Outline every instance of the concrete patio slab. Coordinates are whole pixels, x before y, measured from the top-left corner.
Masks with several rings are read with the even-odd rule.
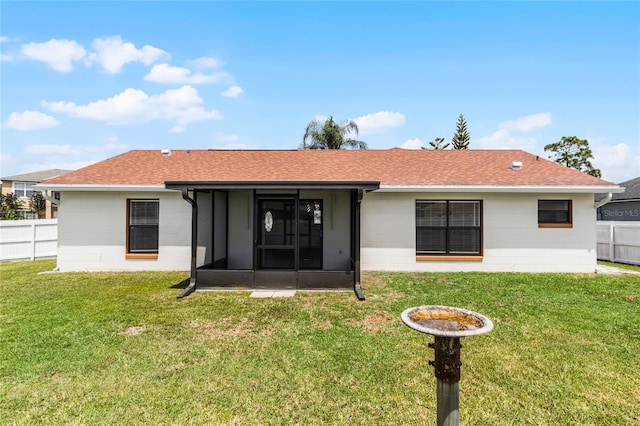
[[[251,293],[250,297],[257,298],[265,298],[286,297],[293,297],[297,291],[294,290],[256,290]]]

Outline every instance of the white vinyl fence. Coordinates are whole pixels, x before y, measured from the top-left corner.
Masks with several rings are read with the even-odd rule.
[[[605,222],[597,221],[597,258],[600,260],[622,263],[640,265],[640,222]]]
[[[57,256],[57,219],[40,219],[36,220],[24,220],[0,221],[0,261],[23,260],[32,260]]]

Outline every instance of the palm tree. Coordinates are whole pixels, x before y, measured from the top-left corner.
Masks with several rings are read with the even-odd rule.
[[[331,115],[326,121],[322,122],[316,119],[308,123],[304,134],[302,143],[300,147],[304,149],[367,149],[367,143],[357,140],[351,137],[351,134],[358,135],[358,126],[353,120],[346,120],[340,124],[335,123]]]

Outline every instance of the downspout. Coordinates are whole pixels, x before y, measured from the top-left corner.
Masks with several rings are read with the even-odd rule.
[[[186,297],[195,291],[196,287],[196,265],[197,243],[197,203],[194,198],[189,197],[188,190],[185,188],[182,189],[182,197],[192,206],[192,224],[191,257],[190,280],[188,286],[176,297],[179,299]]]
[[[613,194],[610,192],[605,196],[605,198],[595,203],[595,208],[597,209],[603,206],[611,201],[612,199]]]
[[[361,288],[360,277],[361,279],[360,262],[360,251],[361,229],[360,215],[361,211],[361,202],[364,194],[364,190],[357,190],[357,197],[355,201],[354,233],[354,272],[355,276],[354,285],[354,291],[359,301],[363,301],[366,300]]]
[[[41,191],[41,193],[43,197],[44,198],[52,204],[55,205],[59,205],[59,200],[58,200],[53,197],[49,195],[48,196],[48,191],[44,190],[45,191]]]

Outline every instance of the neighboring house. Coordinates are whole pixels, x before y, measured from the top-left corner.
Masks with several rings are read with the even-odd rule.
[[[519,150],[395,150],[134,150],[42,183],[37,188],[61,192],[58,250],[59,271],[156,270],[191,270],[191,281],[183,296],[196,289],[219,288],[353,288],[361,299],[360,271],[485,271],[594,272],[596,267],[596,240],[595,193],[622,192],[619,186]]]
[[[640,221],[640,177],[638,177],[618,184],[625,189],[625,193],[621,193],[613,194],[611,201],[597,210],[597,219],[601,221]],[[604,195],[596,195],[596,202],[604,198]]]
[[[22,203],[23,209],[19,211],[19,215],[24,218],[33,219],[39,218],[44,219],[57,218],[57,206],[49,200],[46,201],[46,207],[44,213],[40,217],[36,217],[37,213],[30,210],[29,201],[34,191],[34,186],[42,181],[69,173],[72,170],[54,169],[41,171],[11,176],[1,178],[2,184],[2,194],[5,195],[11,193],[15,194]],[[54,192],[53,196],[55,200],[59,199],[59,193]]]

